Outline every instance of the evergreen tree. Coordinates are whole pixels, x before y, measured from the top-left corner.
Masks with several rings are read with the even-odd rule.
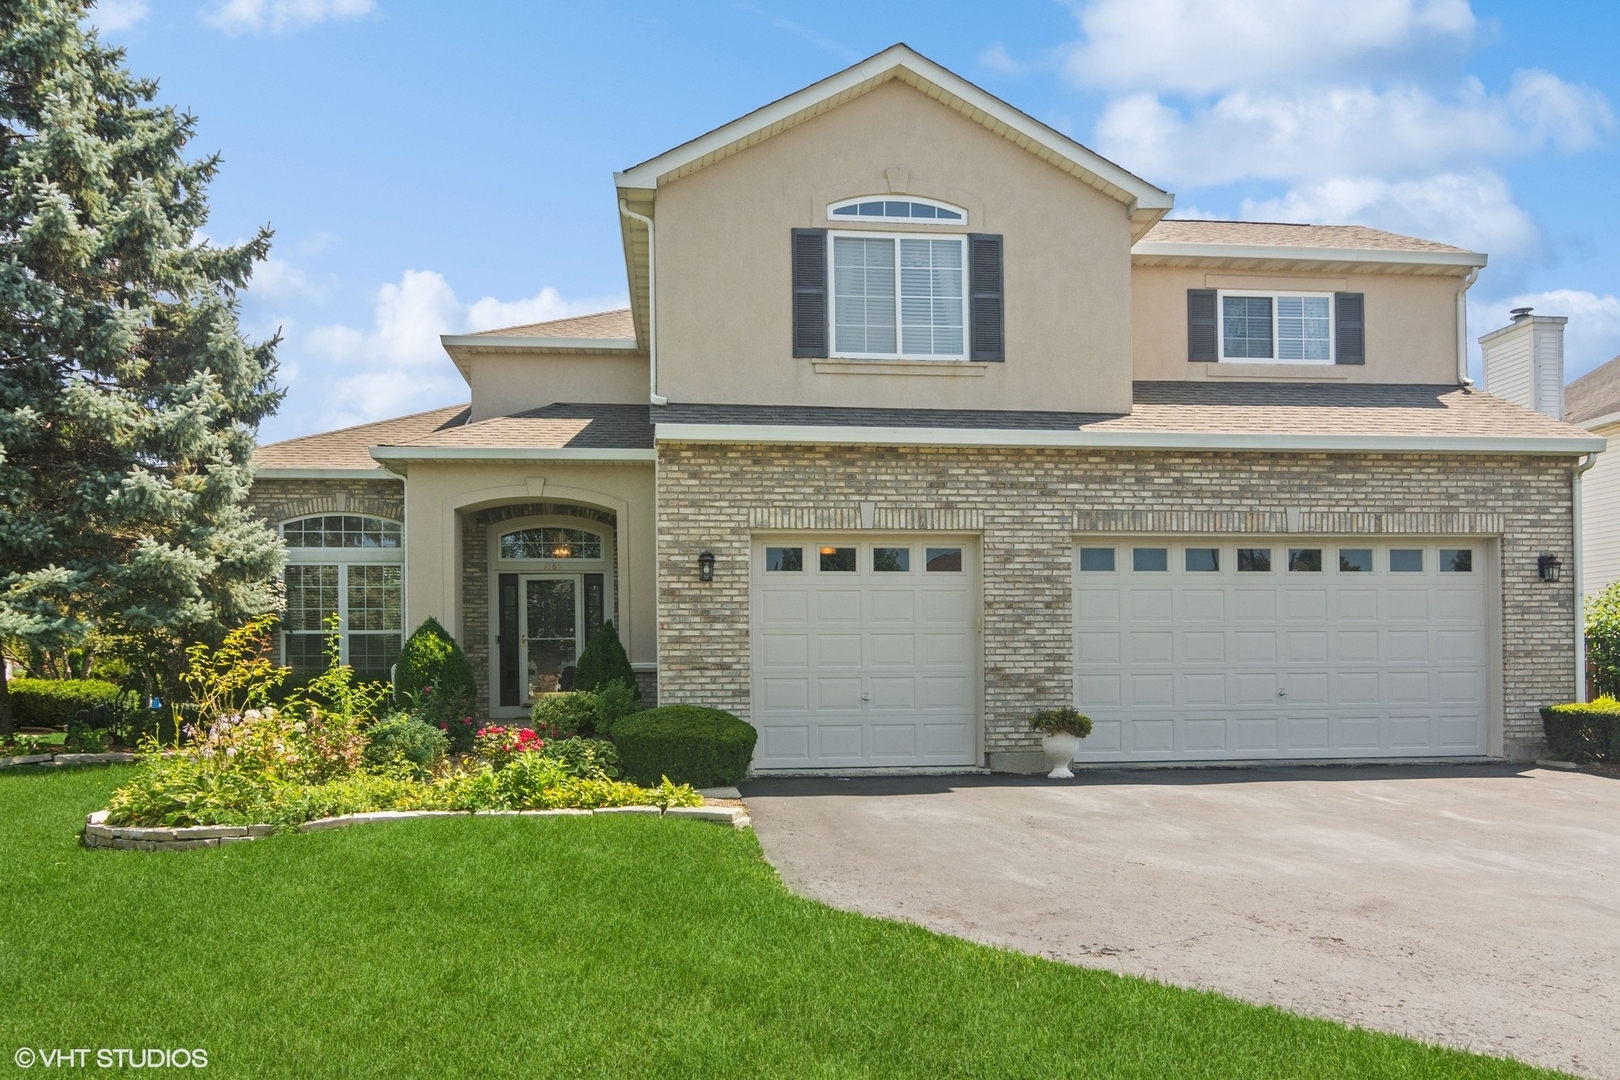
[[[612,620],[608,620],[598,632],[587,643],[578,660],[573,688],[577,690],[599,692],[604,691],[615,681],[623,683],[636,701],[640,701],[641,695],[632,667]]]
[[[9,0],[0,6],[0,637],[46,649],[64,649],[94,628],[144,639],[160,653],[271,607],[271,586],[283,558],[279,540],[244,511],[257,424],[278,407],[273,340],[251,345],[239,329],[236,296],[270,246],[267,228],[240,246],[216,247],[199,233],[207,218],[206,188],[220,167],[217,154],[186,160],[196,118],[153,103],[158,84],[125,71],[123,50],[105,47],[84,22],[91,0]],[[12,726],[0,664],[0,734]]]

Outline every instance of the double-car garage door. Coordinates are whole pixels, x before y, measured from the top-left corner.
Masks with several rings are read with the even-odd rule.
[[[1488,548],[1477,540],[1357,538],[1217,540],[1144,537],[1080,541],[1073,556],[1075,703],[1096,722],[1078,757],[1094,762],[1475,756],[1487,753],[1490,642]],[[752,557],[752,719],[761,732],[754,765],[765,770],[980,764],[981,604],[980,549],[971,537],[808,535],[755,538]]]
[[[1482,544],[1466,541],[1310,540],[1188,541],[1150,539],[1081,543],[1075,557],[1075,665],[1077,706],[1095,720],[1094,734],[1082,743],[1080,761],[1471,756],[1486,754],[1488,703],[1487,561]]]

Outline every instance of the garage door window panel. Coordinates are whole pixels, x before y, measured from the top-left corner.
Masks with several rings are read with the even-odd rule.
[[[854,573],[857,569],[856,549],[852,547],[840,547],[824,546],[819,548],[819,568],[821,572],[838,573]]]
[[[803,563],[803,549],[799,547],[767,547],[765,569],[769,573],[777,573],[802,572],[804,568]]]
[[[1322,550],[1318,548],[1289,548],[1288,571],[1295,572],[1313,573],[1322,571]]]
[[[879,573],[910,573],[910,549],[905,547],[873,547],[873,571]]]
[[[1389,553],[1389,568],[1392,573],[1422,573],[1424,568],[1424,554],[1423,549],[1392,549]]]
[[[1111,573],[1116,569],[1115,549],[1108,547],[1082,547],[1080,551],[1080,571],[1088,573]]]
[[[935,548],[931,547],[926,550],[926,571],[931,572],[958,573],[963,571],[963,553],[961,547],[941,548]]]
[[[1138,547],[1132,549],[1132,568],[1134,572],[1147,573],[1168,572],[1168,549],[1161,547]]]
[[[1237,553],[1237,569],[1240,573],[1263,572],[1269,573],[1272,568],[1272,551],[1268,548],[1238,548]]]
[[[1192,573],[1218,572],[1220,568],[1220,552],[1219,548],[1189,547],[1184,550],[1184,567],[1187,572]]]
[[[1473,569],[1472,549],[1455,549],[1441,548],[1439,552],[1439,564],[1441,573],[1471,573]]]
[[[1338,553],[1339,559],[1339,572],[1344,573],[1371,573],[1373,569],[1373,553],[1371,548],[1341,548]]]

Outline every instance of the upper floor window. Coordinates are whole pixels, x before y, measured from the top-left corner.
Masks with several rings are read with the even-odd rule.
[[[938,201],[916,198],[886,198],[861,197],[830,204],[827,210],[830,221],[855,219],[876,222],[945,222],[957,224],[967,224],[967,210]]]
[[[1303,293],[1293,294],[1223,291],[1219,294],[1221,361],[1262,361],[1329,364],[1333,362],[1333,295],[1326,293]]]
[[[500,539],[500,559],[507,560],[553,559],[598,560],[603,559],[603,544],[601,535],[581,529],[548,526],[542,527],[537,526],[503,534]]]
[[[832,236],[833,355],[863,358],[922,357],[952,359],[965,359],[966,297],[964,287],[965,237],[882,236],[865,233]]]

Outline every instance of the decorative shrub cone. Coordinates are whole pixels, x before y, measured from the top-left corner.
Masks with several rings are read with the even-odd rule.
[[[616,681],[622,681],[632,692],[638,702],[641,696],[631,665],[612,620],[608,620],[597,634],[589,640],[578,661],[573,690],[600,692]]]
[[[476,684],[470,663],[451,635],[433,618],[428,618],[412,634],[403,647],[395,667],[395,699],[403,704],[414,701],[421,693],[424,686],[432,686],[435,693],[451,701],[461,701],[470,709],[476,697]]]

